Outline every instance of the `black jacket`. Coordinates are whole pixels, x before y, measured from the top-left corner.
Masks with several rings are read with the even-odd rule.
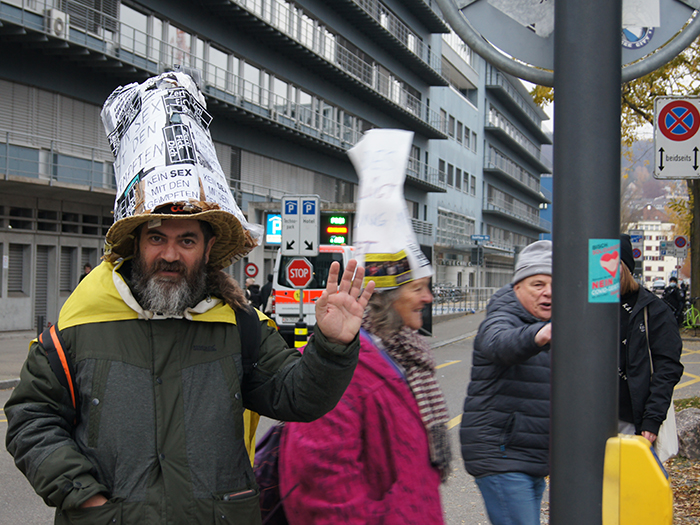
[[[669,307],[650,291],[640,287],[638,299],[631,313],[627,333],[627,367],[626,371],[632,404],[636,432],[648,431],[658,435],[659,426],[665,419],[675,386],[681,378],[684,368],[680,361],[682,342],[676,321]],[[655,372],[652,378],[644,318],[644,307],[648,307],[649,340]]]
[[[550,371],[550,345],[539,347],[534,343],[535,335],[545,324],[527,312],[518,300],[511,284],[495,293],[488,306],[485,320],[481,323],[474,344],[472,370],[460,430],[461,448],[466,470],[475,477],[508,472],[519,472],[540,477],[548,475]]]

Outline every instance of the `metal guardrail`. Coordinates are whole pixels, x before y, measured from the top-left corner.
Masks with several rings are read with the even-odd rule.
[[[492,287],[477,288],[475,287],[458,287],[453,285],[435,284],[432,291],[434,299],[432,306],[432,312],[433,316],[443,315],[455,313],[474,313],[485,308],[492,295],[499,289]]]

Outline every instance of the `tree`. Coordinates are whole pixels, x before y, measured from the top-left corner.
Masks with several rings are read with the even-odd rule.
[[[662,96],[700,96],[700,77],[696,74],[700,69],[700,39],[696,39],[688,48],[662,67],[642,77],[623,84],[621,90],[621,136],[623,147],[623,155],[631,155],[631,145],[640,138],[638,131],[646,125],[654,125],[654,98]],[[700,296],[700,249],[692,250],[693,246],[700,247],[700,198],[693,198],[700,195],[700,179],[687,180],[690,201],[679,199],[672,200],[669,204],[670,215],[678,220],[678,232],[689,231],[691,242],[691,296]],[[541,105],[554,102],[553,89],[543,86],[535,86],[531,92],[535,102]],[[625,204],[625,186],[623,173],[622,190],[622,206]],[[633,158],[628,157],[631,163]]]

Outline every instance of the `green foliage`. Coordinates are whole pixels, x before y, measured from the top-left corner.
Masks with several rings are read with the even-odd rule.
[[[689,408],[696,408],[700,409],[700,397],[694,397],[682,399],[674,399],[674,407],[677,412],[684,409]]]

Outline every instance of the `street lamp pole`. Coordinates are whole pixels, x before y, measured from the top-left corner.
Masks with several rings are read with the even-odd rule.
[[[617,434],[617,390],[619,302],[592,302],[589,293],[589,269],[592,241],[619,240],[620,194],[620,115],[621,55],[620,36],[622,0],[557,0],[555,14],[555,79],[554,173],[553,268],[553,317],[551,414],[552,418],[551,446],[550,521],[552,525],[600,525],[602,518],[602,486],[606,440]]]

